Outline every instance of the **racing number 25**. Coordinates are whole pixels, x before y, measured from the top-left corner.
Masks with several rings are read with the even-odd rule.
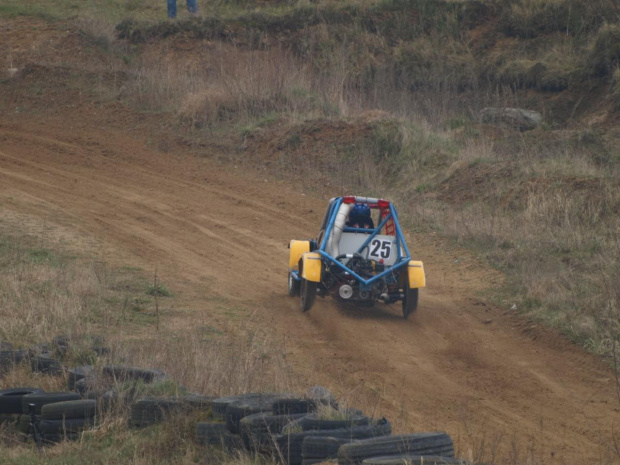
[[[392,241],[388,240],[375,239],[370,242],[370,251],[369,256],[377,259],[381,258],[385,259],[389,258],[391,251]]]

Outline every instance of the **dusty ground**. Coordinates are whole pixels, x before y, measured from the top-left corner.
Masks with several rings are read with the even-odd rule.
[[[224,298],[229,308],[239,308],[235,317],[274,330],[289,352],[287,357],[301,377],[376,404],[377,410],[396,420],[399,430],[447,430],[465,455],[471,443],[485,441],[488,449],[501,442],[504,452],[514,442],[521,458],[514,463],[528,463],[528,453],[549,463],[604,463],[613,428],[620,425],[620,408],[610,367],[558,336],[480,300],[478,291],[501,282],[501,277],[465,254],[434,238],[409,234],[410,249],[426,263],[428,287],[422,292],[419,312],[407,322],[396,305],[353,311],[340,309],[330,300],[318,300],[311,312],[302,315],[297,301],[286,296],[287,241],[314,235],[327,200],[302,192],[290,184],[263,179],[232,166],[224,167],[179,146],[165,153],[154,148],[157,119],[133,114],[115,102],[99,106],[59,85],[58,73],[33,68],[32,73],[0,85],[0,219],[5,225],[58,236],[106,260],[153,270],[179,297],[178,310],[171,314],[171,325],[181,328],[204,322],[216,327],[225,324],[230,312],[212,302]],[[63,31],[46,31],[51,37]],[[13,40],[5,34],[0,42]]]

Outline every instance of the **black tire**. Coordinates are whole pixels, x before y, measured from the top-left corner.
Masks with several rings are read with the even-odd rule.
[[[306,438],[324,436],[351,440],[388,435],[391,433],[391,425],[386,421],[380,424],[332,430],[324,430],[293,432],[301,420],[298,420],[283,428],[283,434],[275,437],[275,444],[277,448],[274,455],[276,455],[289,465],[301,465],[303,458],[303,443]]]
[[[40,415],[43,406],[48,404],[67,401],[80,400],[79,394],[72,392],[50,392],[46,393],[43,393],[36,393],[23,396],[21,400],[22,412],[24,414],[29,414],[30,410],[29,404],[34,404],[35,408],[35,414]]]
[[[250,393],[246,394],[236,395],[230,396],[220,397],[213,400],[211,404],[212,408],[212,412],[213,416],[220,419],[224,419],[226,414],[226,410],[229,404],[236,401],[246,400],[261,396],[261,393]]]
[[[305,433],[295,433],[291,434],[285,434],[275,437],[275,445],[277,449],[276,454],[284,464],[291,465],[301,465],[303,460],[302,455],[302,445],[306,435]]]
[[[196,442],[201,445],[223,445],[223,435],[227,432],[226,423],[205,423],[199,422],[196,427]]]
[[[22,398],[27,395],[43,393],[43,390],[35,388],[12,388],[10,389],[0,390],[0,413],[5,414],[23,414],[22,405]]]
[[[288,276],[288,295],[291,297],[295,297],[299,295],[300,293],[300,281],[296,280],[293,276],[291,271],[289,271]]]
[[[97,402],[98,410],[101,411],[109,411],[119,404],[122,400],[119,394],[116,390],[99,390],[97,391],[90,391],[84,395],[84,400],[94,400]]]
[[[106,356],[110,354],[112,350],[108,347],[104,346],[94,346],[93,345],[92,350],[99,357]]]
[[[316,436],[307,436],[302,443],[302,457],[304,460],[314,460],[318,459],[323,460],[336,458],[337,456],[338,450],[341,445],[351,442],[353,439]]]
[[[286,435],[304,432],[301,426],[301,422],[302,418],[300,418],[290,422],[282,428],[282,433],[280,433]]]
[[[211,409],[212,401],[216,398],[212,396],[206,396],[198,394],[189,394],[179,397],[179,399],[184,406],[187,411],[206,410]]]
[[[348,419],[342,420],[325,420],[320,418],[319,414],[315,413],[309,414],[301,420],[301,426],[304,431],[317,430],[329,430],[349,428],[356,426],[368,425],[370,423],[370,419],[366,416],[362,415],[346,415]]]
[[[226,413],[225,417],[227,426],[230,432],[237,434],[240,432],[239,426],[242,419],[247,416],[259,413],[272,412],[273,410],[273,405],[275,400],[281,398],[284,394],[274,394],[267,393],[247,399],[243,400],[238,400],[229,404],[226,409]]]
[[[167,420],[172,416],[182,413],[209,408],[210,398],[196,395],[188,395],[190,396],[159,398],[151,397],[144,397],[135,402],[131,405],[130,416],[130,425],[136,427],[144,427]]]
[[[130,425],[136,427],[144,427],[167,420],[173,415],[183,411],[183,404],[176,398],[164,398],[144,397],[131,405],[130,418]]]
[[[382,456],[405,455],[420,455],[454,457],[454,451],[452,439],[446,433],[434,433],[430,432],[395,436],[374,438],[351,442],[340,447],[338,454],[338,461],[339,465],[361,465],[364,460],[369,458]]]
[[[410,289],[407,281],[405,287],[403,291],[404,297],[402,301],[402,305],[403,317],[406,319],[417,310],[418,303],[419,297],[419,288]]]
[[[72,368],[68,370],[68,375],[67,382],[69,390],[76,390],[76,383],[80,380],[88,377],[94,374],[94,365],[85,365]]]
[[[448,457],[434,456],[406,455],[399,456],[375,457],[366,459],[361,463],[364,465],[467,465],[467,462],[462,460]]]
[[[70,347],[70,340],[69,336],[65,335],[61,335],[53,337],[51,345],[54,349],[58,355],[63,356],[67,353]]]
[[[225,449],[230,452],[233,452],[244,449],[244,445],[241,436],[235,434],[228,431],[225,431],[222,436],[223,438],[223,444]]]
[[[317,407],[317,403],[314,399],[300,398],[285,398],[281,399],[275,399],[273,406],[273,415],[293,415],[314,412]]]
[[[44,443],[58,443],[66,441],[75,441],[80,439],[80,433],[74,432],[67,432],[63,433],[53,434],[49,433],[42,435],[42,439]]]
[[[304,312],[308,311],[313,305],[316,298],[317,283],[302,278],[300,285],[300,302],[301,310]]]
[[[94,418],[77,418],[79,419],[55,420],[45,420],[41,419],[38,424],[41,434],[43,434],[46,439],[50,436],[63,436],[67,433],[78,433],[93,426],[94,422]]]
[[[167,374],[161,370],[153,369],[145,369],[136,367],[119,365],[105,365],[103,368],[103,374],[112,377],[117,380],[121,381],[132,380],[141,380],[147,383],[151,383],[168,378]]]
[[[100,390],[101,389],[102,380],[94,376],[88,376],[78,380],[73,383],[74,391],[79,393],[83,397],[88,393],[92,391]],[[106,382],[102,384],[107,384]]]
[[[31,368],[32,372],[36,372],[41,373],[57,376],[63,374],[63,368],[61,363],[53,357],[48,354],[41,355],[37,355],[33,356],[30,360]]]
[[[93,418],[97,411],[97,404],[96,400],[77,400],[73,401],[67,401],[49,404],[42,406],[41,411],[41,418],[44,420],[59,420],[66,419],[89,418]]]
[[[243,440],[244,444],[247,449],[259,451],[269,451],[273,442],[274,437],[280,434],[285,426],[292,422],[305,416],[307,414],[283,415],[274,415],[267,412],[263,413],[253,414],[242,418],[239,424],[239,433]]]
[[[305,431],[306,434],[312,436],[322,436],[340,439],[346,439],[350,441],[355,440],[391,436],[391,424],[386,419],[382,419],[372,424],[368,425],[355,426],[347,428],[328,430],[315,430]]]

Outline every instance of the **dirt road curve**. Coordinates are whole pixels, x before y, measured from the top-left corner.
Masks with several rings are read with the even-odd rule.
[[[411,249],[426,263],[429,287],[422,293],[419,313],[409,321],[402,321],[399,307],[382,307],[354,312],[343,311],[328,300],[320,300],[308,314],[300,313],[297,302],[285,296],[288,239],[313,236],[326,201],[303,195],[289,186],[218,168],[211,162],[187,154],[165,154],[149,148],[139,135],[132,137],[120,129],[103,129],[82,115],[79,121],[41,116],[36,120],[0,117],[0,221],[10,225],[18,221],[40,231],[65,232],[91,250],[103,254],[108,261],[141,265],[149,270],[158,269],[162,280],[179,293],[187,310],[176,315],[175,325],[191,325],[196,319],[217,321],[227,317],[210,304],[214,295],[253,312],[258,325],[273,327],[285,339],[293,366],[305,377],[377,403],[380,410],[390,415],[402,429],[444,429],[451,433],[466,453],[470,443],[486,441],[488,448],[501,441],[504,448],[515,440],[524,464],[528,448],[549,463],[594,463],[606,454],[604,441],[610,441],[612,426],[620,427],[620,416],[611,371],[592,357],[554,335],[476,300],[477,289],[500,278],[460,252],[447,250],[436,241],[411,235]]]

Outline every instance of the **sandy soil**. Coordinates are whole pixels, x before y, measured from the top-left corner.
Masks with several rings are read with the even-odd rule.
[[[173,325],[184,328],[200,320],[216,326],[229,318],[224,310],[209,303],[215,296],[246,310],[255,325],[273,329],[288,347],[288,359],[302,378],[321,383],[377,406],[377,410],[397,420],[400,430],[448,430],[464,454],[474,441],[489,448],[501,443],[504,451],[514,442],[520,454],[513,463],[532,463],[540,457],[547,463],[598,463],[608,457],[605,441],[611,441],[612,427],[620,424],[620,408],[610,367],[553,333],[479,299],[479,291],[500,282],[502,278],[460,250],[450,248],[435,238],[409,234],[410,248],[426,263],[428,287],[422,292],[419,313],[405,322],[397,305],[355,310],[342,309],[329,300],[319,299],[311,311],[303,315],[296,300],[286,296],[287,244],[290,239],[314,237],[326,200],[297,190],[292,184],[263,179],[232,166],[224,167],[188,151],[161,152],[155,149],[146,123],[117,105],[98,106],[85,100],[70,105],[39,102],[27,112],[12,111],[27,85],[3,85],[0,95],[3,111],[0,117],[0,222],[44,234],[55,234],[108,261],[157,270],[161,280],[178,293],[181,311],[174,313]]]

